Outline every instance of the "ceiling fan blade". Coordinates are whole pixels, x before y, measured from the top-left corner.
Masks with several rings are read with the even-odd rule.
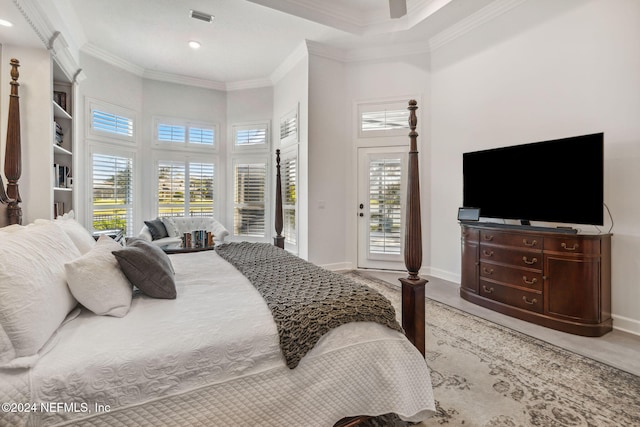
[[[390,16],[393,19],[401,18],[407,14],[407,5],[406,0],[389,0]]]

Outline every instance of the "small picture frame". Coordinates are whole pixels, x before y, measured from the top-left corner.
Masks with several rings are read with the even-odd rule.
[[[60,106],[63,110],[67,111],[66,94],[65,92],[61,91],[54,91],[53,94],[53,98],[54,102]]]

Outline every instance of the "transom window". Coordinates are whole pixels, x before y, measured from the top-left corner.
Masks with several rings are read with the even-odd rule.
[[[196,147],[213,147],[216,143],[217,130],[215,125],[199,124],[195,124],[184,121],[170,119],[156,119],[155,124],[156,141],[159,143],[178,143],[190,145]]]
[[[233,134],[234,150],[268,148],[269,127],[269,123],[254,123],[252,124],[239,124],[233,126]]]
[[[408,132],[409,126],[408,122],[409,118],[409,114],[406,101],[398,102],[364,103],[358,105],[358,136],[361,138],[375,137],[394,136],[401,135],[406,136]]]

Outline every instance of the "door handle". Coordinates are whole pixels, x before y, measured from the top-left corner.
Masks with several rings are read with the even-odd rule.
[[[364,204],[361,203],[359,206],[360,209],[363,209],[364,208]]]
[[[360,213],[359,214],[360,217],[364,217],[364,215],[362,212]]]

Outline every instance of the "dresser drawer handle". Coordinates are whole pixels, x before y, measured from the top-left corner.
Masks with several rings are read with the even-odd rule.
[[[483,236],[484,240],[488,241],[492,241],[494,237],[493,235],[485,235]]]
[[[522,279],[524,283],[531,285],[537,283],[537,278],[533,278],[530,280],[527,279],[527,276],[523,276]]]
[[[537,258],[535,258],[535,257],[530,260],[525,256],[522,257],[524,258],[522,258],[525,264],[531,265],[537,263]]]
[[[537,299],[535,298],[530,301],[528,300],[526,296],[523,296],[523,300],[526,304],[533,305],[537,303]]]
[[[525,238],[524,240],[523,238],[523,243],[525,246],[532,247],[537,245],[537,240],[534,239],[532,242],[530,242]]]
[[[485,293],[493,293],[494,289],[495,288],[488,288],[484,285],[483,284],[483,289]]]
[[[564,243],[561,243],[561,247],[566,250],[569,251],[574,251],[580,246],[576,243],[574,243],[573,247],[568,247],[566,243],[562,242]]]
[[[493,274],[494,270],[495,269],[488,269],[485,267],[483,267],[483,273],[489,275]]]
[[[483,254],[488,257],[489,257],[493,256],[494,252],[492,251],[483,250]]]

